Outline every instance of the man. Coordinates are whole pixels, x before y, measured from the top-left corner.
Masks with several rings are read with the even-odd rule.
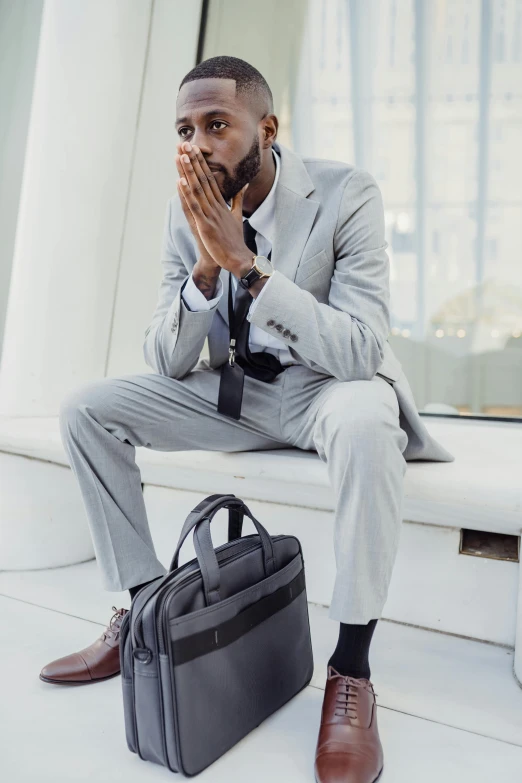
[[[337,570],[329,617],[339,623],[339,641],[329,660],[314,772],[318,782],[374,783],[384,764],[369,664],[370,641],[385,602],[399,538],[404,475],[407,459],[453,460],[453,456],[429,435],[417,412],[410,386],[389,344],[389,272],[382,200],[375,178],[365,171],[341,162],[300,156],[276,141],[278,127],[269,86],[257,70],[239,58],[220,56],[202,62],[184,77],[177,97],[178,173],[177,194],[168,201],[162,254],[163,276],[158,304],[145,334],[144,357],[155,373],[106,378],[83,385],[63,401],[59,415],[62,439],[82,492],[105,589],[116,591],[129,589],[132,598],[140,588],[167,571],[157,559],[147,521],[134,447],[171,451],[189,449],[236,451],[293,447],[316,451],[326,464],[336,500],[334,544]],[[107,629],[90,647],[44,666],[40,678],[52,683],[95,682],[119,673],[118,630],[126,609],[116,609]],[[208,336],[209,360],[198,359]]]

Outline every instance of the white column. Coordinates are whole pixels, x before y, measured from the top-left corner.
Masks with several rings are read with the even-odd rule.
[[[175,126],[177,93],[183,77],[195,66],[201,15],[201,0],[155,0],[150,33],[146,72],[142,96],[139,125],[137,131],[131,183],[129,189],[126,225],[122,245],[106,375],[111,377],[129,373],[151,373],[151,368],[145,363],[143,353],[144,334],[156,306],[163,269],[161,263],[161,249],[165,209],[168,199],[173,196],[178,197],[176,182],[179,177],[175,163],[177,136]]]
[[[0,379],[0,416],[55,416],[64,393],[86,380],[105,375],[124,221],[147,50],[151,12],[151,0],[45,0],[43,15],[8,305]]]

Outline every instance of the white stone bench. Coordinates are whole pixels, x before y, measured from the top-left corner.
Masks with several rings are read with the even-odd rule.
[[[522,593],[519,563],[459,555],[460,529],[467,528],[520,536],[522,529],[522,427],[508,423],[424,417],[427,428],[456,458],[454,463],[409,462],[406,473],[401,540],[390,591],[383,616],[393,620],[514,646],[518,628],[519,654],[516,664],[518,675],[522,680]],[[163,526],[173,546],[182,519],[175,509],[183,509],[183,517],[203,496],[215,492],[231,492],[247,500],[252,511],[273,533],[286,532],[300,537],[306,561],[308,600],[327,605],[331,594],[335,564],[332,541],[334,501],[325,466],[316,453],[292,449],[232,453],[205,451],[160,452],[138,447],[137,454],[149,519]],[[57,418],[0,419],[0,494],[2,513],[0,520],[0,570],[46,568],[81,562],[94,556],[81,498],[61,443]]]

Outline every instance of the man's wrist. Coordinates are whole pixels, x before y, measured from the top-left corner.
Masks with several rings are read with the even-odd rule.
[[[193,273],[191,274],[186,281],[181,290],[181,296],[187,308],[191,311],[203,311],[213,309],[221,298],[223,291],[222,281],[219,277],[217,281],[217,287],[215,295],[213,299],[207,299],[200,289],[195,285]]]
[[[237,271],[234,273],[238,280],[245,276],[252,268],[255,255],[252,251],[248,250],[237,262]],[[266,283],[270,278],[268,276],[256,280],[248,289],[251,294],[255,299]]]
[[[252,269],[254,256],[255,254],[251,251],[247,249],[245,253],[241,257],[236,260],[235,265],[235,269],[234,273],[237,278],[240,279],[243,277]]]
[[[203,294],[207,300],[212,300],[215,296],[217,284],[221,270],[220,265],[213,265],[205,264],[204,260],[200,257],[193,268],[192,277],[196,286]]]

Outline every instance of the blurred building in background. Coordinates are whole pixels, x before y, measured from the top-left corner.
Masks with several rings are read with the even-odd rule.
[[[0,0],[0,165],[0,343],[4,342],[0,379],[0,415],[55,415],[60,398],[72,387],[92,377],[148,370],[141,354],[143,334],[154,309],[161,273],[159,254],[165,203],[176,191],[174,106],[181,78],[199,61],[222,53],[241,57],[260,69],[271,87],[280,124],[279,141],[303,155],[341,160],[368,169],[378,181],[384,198],[392,299],[391,344],[410,381],[419,409],[522,419],[522,83],[522,0],[266,0],[212,0],[190,3],[159,0]]]

